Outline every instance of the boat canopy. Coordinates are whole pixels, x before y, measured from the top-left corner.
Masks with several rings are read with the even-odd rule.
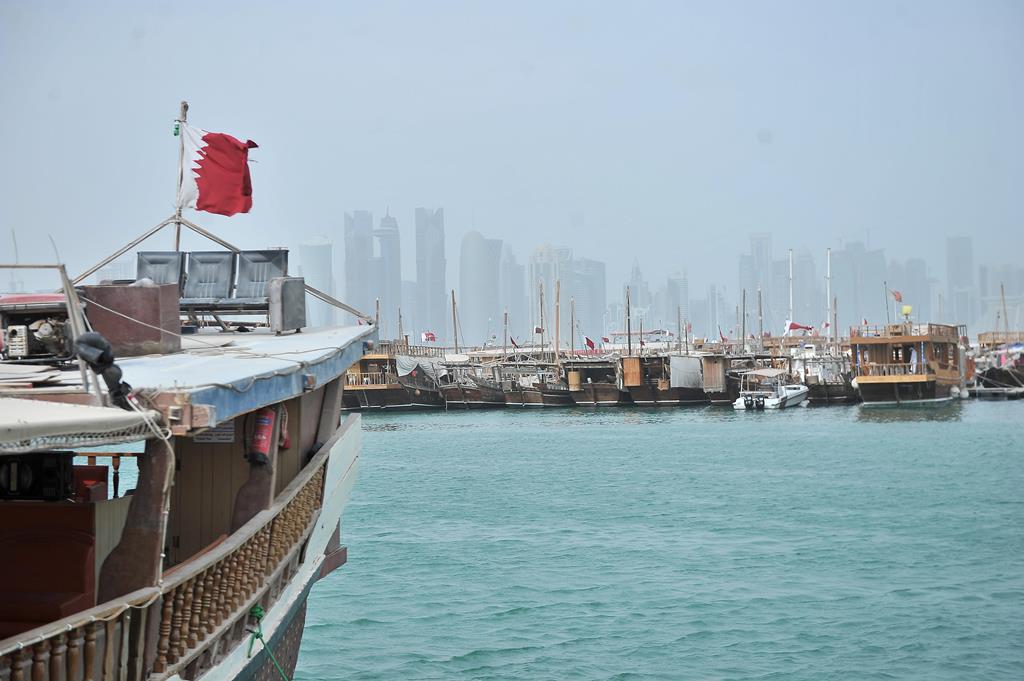
[[[146,421],[158,422],[160,415],[154,411],[128,411],[116,408],[14,398],[0,398],[0,454],[11,454],[35,451],[42,449],[69,449],[85,446],[105,445],[136,441],[155,436]]]

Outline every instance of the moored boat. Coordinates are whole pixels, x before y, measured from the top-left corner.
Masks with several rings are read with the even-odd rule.
[[[564,364],[570,395],[575,404],[579,406],[601,407],[606,406],[623,406],[631,403],[630,393],[621,387],[621,380],[618,369],[618,360],[615,356],[568,360]]]
[[[850,338],[853,365],[854,383],[866,407],[883,406],[933,405],[949,402],[961,396],[965,389],[965,354],[961,339],[967,335],[962,327],[940,324],[916,324],[909,321],[882,327],[869,326],[853,327]]]
[[[735,410],[785,409],[797,406],[805,401],[809,392],[807,386],[790,381],[787,373],[782,369],[763,368],[746,371],[742,377],[740,393],[732,405]]]
[[[0,311],[0,327],[35,326],[59,334],[59,343],[3,347],[0,376],[0,399],[0,545],[7,559],[0,564],[0,678],[42,681],[271,678],[294,673],[310,590],[315,582],[345,562],[348,550],[340,544],[340,519],[358,470],[361,437],[358,414],[340,418],[344,375],[377,331],[373,325],[305,329],[303,280],[282,273],[236,299],[232,282],[223,301],[184,300],[181,280],[157,281],[140,271],[153,261],[140,256],[139,286],[86,286],[79,292],[63,273],[63,307],[31,322],[32,310],[20,309],[15,325]],[[245,313],[245,329],[239,333],[218,317],[220,328],[181,336],[181,317],[195,321],[201,307],[215,307],[217,316]],[[118,472],[125,457],[135,458],[139,475],[132,491],[120,490]],[[228,250],[215,259],[233,270],[246,252]],[[161,252],[183,273],[193,254]],[[206,266],[213,258],[205,252],[195,260]],[[280,287],[300,293],[281,299]],[[273,328],[283,318],[296,326]],[[266,313],[268,324],[251,319]]]
[[[639,406],[673,406],[706,404],[710,401],[704,389],[701,371],[701,358],[678,354],[664,354],[622,358],[624,379],[633,402]]]

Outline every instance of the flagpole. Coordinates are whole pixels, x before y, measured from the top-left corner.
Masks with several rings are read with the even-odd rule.
[[[185,132],[184,128],[187,123],[188,102],[183,100],[180,106],[179,118],[176,121],[176,132],[179,139],[179,165],[178,169],[175,222],[175,230],[174,251],[180,251],[180,244],[182,221],[182,208],[179,199],[183,183],[184,167],[184,140]]]
[[[883,280],[883,298],[885,306],[887,319],[887,324],[891,324],[890,311],[888,307],[888,291],[887,282]]]

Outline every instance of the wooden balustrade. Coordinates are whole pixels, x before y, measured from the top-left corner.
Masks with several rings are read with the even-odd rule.
[[[271,508],[261,512],[216,548],[173,571],[162,585],[139,590],[119,599],[117,604],[105,604],[7,640],[0,649],[0,681],[140,681],[150,675],[144,668],[148,605],[156,603],[156,647],[152,671],[158,677],[177,673],[188,679],[187,666],[234,631],[240,636],[245,628],[235,625],[247,617],[252,604],[261,601],[266,608],[279,592],[283,575],[290,576],[297,565],[299,552],[317,517],[323,497],[327,457],[333,444],[349,429],[343,426],[277,499]],[[230,639],[228,645],[241,639]]]

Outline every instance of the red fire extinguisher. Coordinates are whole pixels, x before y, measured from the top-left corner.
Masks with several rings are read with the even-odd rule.
[[[255,417],[255,425],[247,457],[250,463],[265,465],[269,462],[268,455],[274,430],[276,418],[276,413],[274,409],[266,407],[257,411]]]

